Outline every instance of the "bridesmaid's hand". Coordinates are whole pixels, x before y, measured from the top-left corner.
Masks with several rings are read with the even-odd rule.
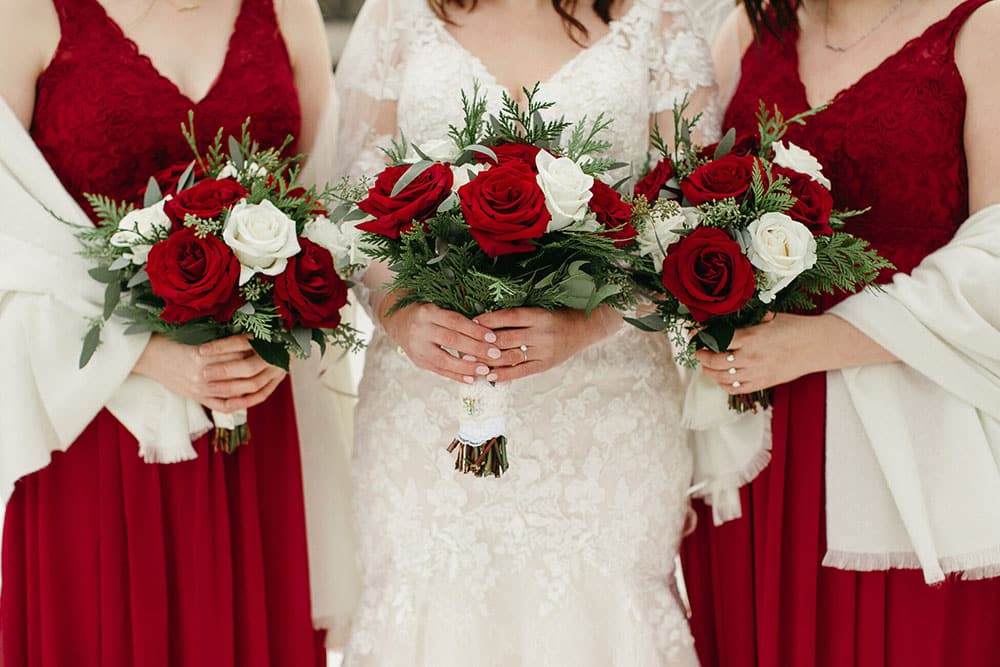
[[[499,359],[488,360],[494,371],[487,378],[500,382],[507,382],[551,369],[561,364],[582,350],[611,335],[619,329],[623,320],[618,312],[608,306],[593,310],[589,317],[582,311],[568,309],[552,311],[539,308],[517,308],[483,314],[475,320],[480,324],[497,332],[497,345],[503,352]]]
[[[471,384],[477,375],[486,376],[490,374],[489,367],[477,359],[498,359],[502,353],[495,345],[497,338],[493,331],[455,312],[443,309],[431,304],[411,304],[396,311],[388,316],[383,315],[389,308],[391,297],[386,297],[380,309],[381,323],[388,336],[395,341],[417,367],[456,381]],[[447,352],[445,348],[458,352],[459,358]]]
[[[154,333],[133,370],[136,374],[145,376],[155,380],[177,394],[196,401],[209,409],[227,413],[252,407],[265,401],[285,377],[285,371],[268,364],[251,348],[247,336],[242,335],[225,338],[199,346],[193,346],[177,343],[159,334]]]
[[[781,313],[771,316],[761,324],[736,331],[728,350],[722,354],[700,349],[696,354],[704,372],[730,394],[742,394],[770,388],[815,372],[897,361],[893,355],[844,320],[829,314],[806,316]]]

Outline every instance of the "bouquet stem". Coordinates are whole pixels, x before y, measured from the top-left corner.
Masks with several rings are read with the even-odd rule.
[[[248,443],[250,439],[250,431],[247,421],[247,410],[240,410],[233,413],[222,413],[212,410],[212,416],[215,427],[212,440],[213,451],[231,454],[239,447]]]
[[[744,394],[729,396],[729,408],[740,413],[750,412],[755,413],[761,410],[771,407],[773,395],[771,389],[766,389]]]
[[[498,385],[478,378],[475,383],[463,388],[460,396],[463,416],[460,420],[458,434],[448,447],[448,451],[456,454],[455,469],[463,473],[471,473],[478,477],[494,476],[499,478],[509,467],[507,451],[507,415],[510,399],[510,387],[508,383]]]

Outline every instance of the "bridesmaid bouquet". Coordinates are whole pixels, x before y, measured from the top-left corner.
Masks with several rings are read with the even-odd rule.
[[[196,345],[236,334],[249,334],[251,347],[268,363],[288,370],[291,356],[308,357],[314,341],[323,351],[329,342],[354,351],[362,345],[354,329],[341,323],[340,309],[347,303],[348,285],[340,275],[351,270],[351,260],[340,241],[340,227],[328,220],[326,206],[333,195],[296,185],[300,159],[281,157],[291,138],[281,147],[261,150],[248,135],[249,121],[243,125],[241,141],[230,137],[225,151],[221,129],[204,155],[198,152],[192,119],[182,130],[196,157],[187,167],[171,168],[149,179],[141,208],[100,195],[85,195],[99,218],[96,227],[77,230],[84,255],[97,261],[89,275],[106,285],[104,310],[85,337],[79,365],[86,366],[100,342],[101,326],[115,314],[129,322],[128,333],[157,332],[185,344]],[[229,452],[249,441],[246,410],[230,414],[214,412],[214,449]]]
[[[373,187],[344,198],[357,203],[339,211],[340,218],[363,232],[362,242],[373,259],[386,261],[396,274],[388,288],[401,295],[390,312],[413,303],[432,303],[471,318],[489,311],[525,306],[590,311],[605,303],[619,308],[632,300],[627,273],[628,254],[618,247],[631,240],[630,210],[618,193],[595,177],[620,166],[602,155],[611,146],[599,137],[611,121],[603,116],[571,126],[563,120],[545,121],[541,115],[553,105],[537,100],[538,86],[529,91],[524,109],[505,95],[499,116],[486,118],[486,101],[475,87],[471,99],[463,93],[464,127],[451,127],[448,140],[413,148],[415,159],[405,141],[395,142],[387,152],[390,165],[375,177]],[[492,384],[481,378],[462,388],[455,406],[460,415],[458,433],[447,449],[457,453],[456,469],[479,476],[499,476],[508,469],[507,430],[510,384]]]
[[[657,311],[647,316],[627,321],[643,330],[668,332],[679,351],[678,360],[689,367],[695,366],[693,351],[706,348],[718,353],[728,348],[736,329],[760,323],[770,313],[815,309],[814,296],[842,291],[851,292],[874,282],[881,270],[893,267],[863,240],[842,230],[845,220],[864,211],[835,211],[828,181],[815,157],[797,145],[781,141],[791,123],[803,124],[812,111],[785,119],[776,108],[773,116],[761,102],[757,135],[737,139],[732,128],[716,146],[702,147],[691,142],[691,131],[698,119],[685,120],[686,102],[674,108],[676,149],[671,153],[655,131],[652,142],[663,158],[635,188],[637,204],[646,210],[637,225],[634,278],[639,288],[651,295]],[[729,408],[742,412],[769,406],[771,397],[766,390],[729,397]]]

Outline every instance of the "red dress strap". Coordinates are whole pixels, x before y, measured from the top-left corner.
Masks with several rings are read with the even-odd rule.
[[[965,0],[956,7],[939,25],[947,31],[950,35],[953,44],[957,34],[971,15],[982,6],[992,0]]]

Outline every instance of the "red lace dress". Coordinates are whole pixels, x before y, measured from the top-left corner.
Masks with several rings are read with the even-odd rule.
[[[301,469],[291,392],[286,381],[264,405],[249,410],[253,442],[233,455],[213,454],[206,438],[196,443],[198,459],[173,465],[148,465],[139,460],[136,439],[106,411],[101,412],[65,454],[56,454],[48,467],[19,481],[7,508],[4,529],[0,629],[5,667],[307,667],[326,662],[311,620]],[[63,34],[52,63],[39,79],[31,134],[66,187],[78,200],[87,191],[133,200],[150,174],[191,157],[178,129],[193,108],[201,141],[207,141],[220,126],[236,134],[245,118],[252,115],[257,140],[275,145],[300,129],[300,109],[288,54],[279,32],[271,0],[243,0],[223,69],[203,101],[190,101],[143,56],[95,0],[55,0]]]
[[[744,518],[713,529],[710,514],[700,505],[698,529],[684,544],[682,557],[693,611],[692,627],[704,667],[995,667],[1000,664],[1000,580],[974,582],[952,581],[931,589],[917,570],[859,573],[820,567],[825,550],[824,481],[825,374],[814,374],[776,388],[773,418],[773,461],[742,495]],[[872,210],[848,224],[850,231],[868,240],[902,271],[910,271],[926,255],[948,242],[968,213],[968,186],[963,141],[965,90],[954,60],[955,37],[968,16],[987,0],[968,0],[836,97],[830,107],[809,120],[806,127],[791,127],[787,139],[812,151],[825,166],[839,208]],[[743,133],[755,131],[755,114],[760,99],[791,116],[810,107],[798,73],[797,32],[791,29],[777,38],[765,32],[743,58],[741,80],[724,123]]]

